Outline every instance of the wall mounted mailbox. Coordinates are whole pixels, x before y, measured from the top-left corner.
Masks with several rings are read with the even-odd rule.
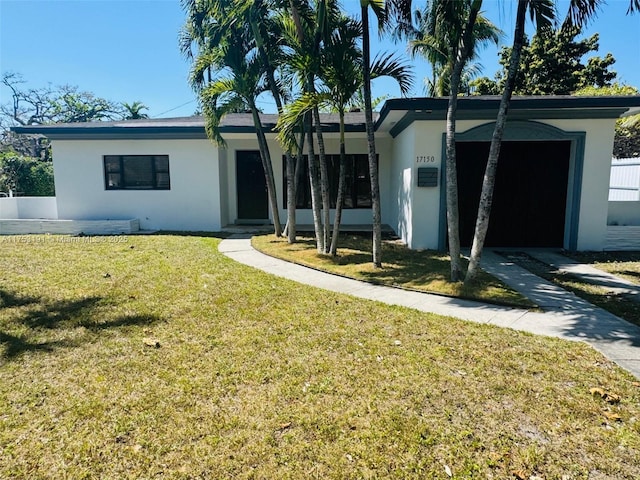
[[[418,167],[417,187],[438,187],[438,167]]]

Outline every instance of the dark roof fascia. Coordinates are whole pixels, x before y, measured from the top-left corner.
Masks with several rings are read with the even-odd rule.
[[[52,140],[90,140],[145,139],[208,139],[204,126],[140,126],[136,127],[130,126],[91,126],[75,127],[48,125],[44,126],[43,125],[26,126],[12,127],[11,130],[20,134],[38,134],[43,135]],[[226,133],[255,134],[255,128],[251,126],[229,126],[220,126],[220,131],[222,135]],[[346,124],[344,132],[365,132],[365,124]],[[339,132],[339,125],[331,123],[332,124],[323,124],[323,132],[330,133]],[[264,124],[266,133],[276,133],[274,124]]]
[[[598,119],[607,118],[609,119],[618,118],[629,109],[627,108],[610,108],[606,109],[564,109],[566,110],[549,109],[511,110],[508,115],[508,120],[556,119]],[[397,136],[415,121],[426,120],[446,120],[446,111],[422,112],[409,111],[391,128],[389,132],[394,139]],[[495,120],[497,112],[483,111],[471,110],[473,111],[457,111],[456,120]]]
[[[244,126],[240,127],[236,126],[225,126],[220,128],[221,133],[251,133],[255,134],[255,129],[253,126],[249,127]],[[345,124],[345,133],[361,132],[365,132],[366,128],[365,124]],[[322,133],[339,133],[340,129],[339,124],[331,123],[322,123]],[[274,125],[265,125],[265,133],[277,133]],[[297,130],[295,130],[296,134]]]
[[[538,97],[515,97],[511,100],[509,110],[509,118],[527,119],[532,118],[617,118],[630,108],[640,106],[640,96],[590,97],[554,96],[540,96]],[[448,98],[408,98],[406,99],[392,99],[385,102],[375,127],[379,128],[389,114],[393,111],[404,111],[417,115],[417,119],[424,120],[429,119],[436,120],[445,119],[448,105]],[[500,101],[500,97],[487,97],[474,96],[458,98],[457,119],[495,119]],[[397,124],[391,130],[396,129]]]
[[[121,139],[207,139],[206,133],[203,126],[177,127],[121,127],[111,126],[89,127],[57,127],[53,125],[35,126],[14,127],[10,130],[20,134],[38,134],[43,135],[52,140],[91,140],[102,139],[106,140]]]

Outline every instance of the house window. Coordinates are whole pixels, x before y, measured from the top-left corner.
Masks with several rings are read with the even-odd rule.
[[[371,208],[372,204],[368,158],[368,154],[357,154],[353,155],[346,155],[346,171],[345,196],[343,208],[348,209]],[[336,206],[339,177],[340,155],[326,155],[328,171],[331,209]],[[296,203],[296,208],[303,209],[311,209],[311,188],[310,190],[307,156],[304,155],[304,170],[302,174],[302,180],[298,187]],[[286,208],[287,196],[286,167],[286,160],[283,156],[283,176],[284,208]]]
[[[168,155],[107,155],[103,157],[104,162],[105,188],[108,190],[170,190],[169,164],[169,159]]]

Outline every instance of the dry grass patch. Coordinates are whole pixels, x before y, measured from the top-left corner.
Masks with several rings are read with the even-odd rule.
[[[582,263],[590,264],[595,267],[619,276],[639,285],[640,285],[640,252],[565,252],[566,255],[573,259]]]
[[[631,323],[640,326],[640,302],[626,294],[612,291],[609,287],[596,285],[568,272],[561,271],[522,252],[505,253],[508,258],[534,274],[541,277],[582,298],[593,304],[598,306]],[[640,262],[620,262],[613,261],[593,264],[600,269],[603,264],[607,266],[610,273],[619,274],[623,271],[633,271],[629,269],[640,267]],[[588,259],[596,257],[607,256],[612,254],[571,253],[571,258],[588,263]],[[625,267],[621,267],[621,263],[627,263]]]
[[[218,238],[166,236],[131,236],[122,244],[0,243],[0,257],[3,261],[0,312],[0,478],[257,478],[367,478],[502,479],[537,476],[545,479],[640,478],[640,383],[587,346],[398,308],[307,287],[239,265],[217,252]]]
[[[448,254],[429,250],[410,250],[398,240],[383,239],[383,268],[376,268],[371,264],[372,248],[370,236],[357,234],[341,235],[339,243],[338,255],[334,257],[318,254],[316,250],[315,241],[312,237],[298,236],[298,243],[288,244],[286,239],[266,234],[252,237],[253,246],[264,253],[283,259],[329,272],[373,283],[395,286],[444,295],[531,308],[534,304],[496,278],[484,272],[480,272],[477,280],[470,285],[464,285],[460,282],[450,282],[450,267]]]

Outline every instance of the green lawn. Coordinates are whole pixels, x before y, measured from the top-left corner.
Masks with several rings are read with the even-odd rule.
[[[0,478],[132,478],[246,478],[267,479],[348,478],[511,479],[515,478],[574,479],[599,478],[634,479],[640,477],[640,383],[588,346],[430,315],[302,286],[235,263],[217,252],[219,239],[212,237],[158,235],[123,237],[123,243],[98,242],[95,238],[43,237],[19,244],[0,236],[1,281],[0,290]]]
[[[318,254],[314,238],[306,236],[298,236],[298,242],[288,245],[286,238],[278,238],[271,234],[265,234],[252,237],[253,246],[264,253],[293,262],[325,271],[369,282],[395,286],[444,295],[528,308],[535,307],[532,302],[494,277],[481,271],[475,281],[469,285],[458,282],[450,282],[450,266],[448,254],[430,250],[411,250],[399,241],[388,239],[383,241],[383,268],[374,268],[372,262],[372,243],[370,235],[344,234],[340,236],[338,252],[336,257]],[[464,269],[467,263],[463,258]]]

